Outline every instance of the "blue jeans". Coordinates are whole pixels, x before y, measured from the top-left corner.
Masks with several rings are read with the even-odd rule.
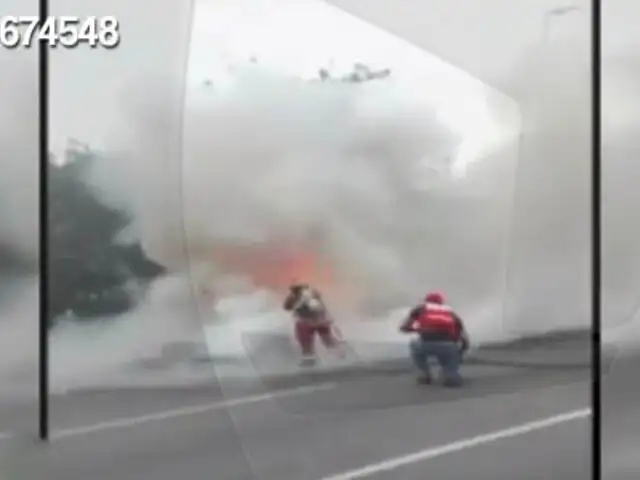
[[[459,372],[461,361],[461,353],[458,345],[454,342],[438,341],[430,342],[426,342],[418,338],[411,341],[410,346],[410,350],[411,356],[416,367],[428,377],[431,377],[428,361],[430,357],[435,357],[441,368],[443,373],[445,384],[458,385],[462,383],[462,378]]]

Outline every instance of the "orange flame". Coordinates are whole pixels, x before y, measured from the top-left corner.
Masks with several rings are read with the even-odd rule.
[[[309,246],[280,241],[249,245],[228,244],[224,245],[191,245],[190,250],[192,255],[211,259],[217,267],[215,271],[249,277],[254,285],[284,295],[292,282],[305,282],[319,289],[330,304],[335,307],[356,308],[362,297],[359,287],[351,282],[345,282],[339,270]],[[203,287],[206,291],[209,287]]]
[[[259,245],[249,246],[229,245],[215,248],[213,252],[213,260],[224,270],[231,273],[238,273],[248,276],[258,286],[276,291],[283,291],[294,281],[307,282],[321,289],[331,288],[335,283],[335,278],[330,269],[314,252],[288,246]]]

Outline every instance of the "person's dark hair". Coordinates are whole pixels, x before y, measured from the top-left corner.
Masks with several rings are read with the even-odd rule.
[[[290,286],[290,290],[291,292],[296,294],[299,293],[306,288],[308,288],[308,285],[303,283],[295,283]]]

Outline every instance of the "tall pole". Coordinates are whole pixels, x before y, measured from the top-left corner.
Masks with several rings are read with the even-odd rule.
[[[49,162],[48,113],[48,48],[42,40],[39,45],[39,103],[40,125],[39,140],[40,172],[40,210],[39,214],[40,242],[39,260],[40,264],[39,315],[39,349],[39,380],[38,384],[39,404],[39,438],[43,441],[49,441],[49,317],[50,313],[49,302],[49,284],[48,253],[49,249],[48,234],[49,217],[48,212],[48,175],[50,167]],[[41,24],[48,18],[48,0],[39,0],[39,17]]]

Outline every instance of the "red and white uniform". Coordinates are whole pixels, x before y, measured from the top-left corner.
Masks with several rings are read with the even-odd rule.
[[[311,357],[315,356],[315,336],[317,335],[325,347],[331,349],[338,347],[339,341],[335,334],[333,323],[319,294],[311,288],[305,288],[290,305],[290,309],[293,313],[295,321],[295,337],[300,347],[302,355],[306,357]]]
[[[423,332],[440,332],[448,334],[453,338],[459,337],[459,328],[454,316],[453,310],[449,305],[429,302],[425,302],[422,309],[417,318],[414,322],[413,327],[416,331]]]

